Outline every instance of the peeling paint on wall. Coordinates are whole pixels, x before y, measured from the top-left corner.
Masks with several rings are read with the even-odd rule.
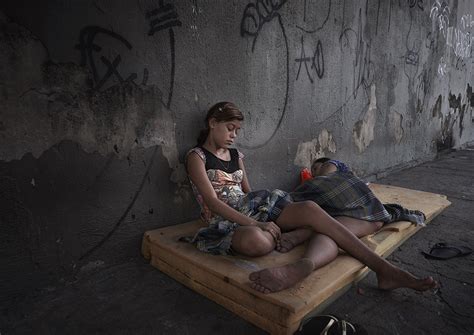
[[[121,158],[128,157],[129,153],[138,146],[145,148],[160,145],[172,171],[171,182],[182,183],[186,178],[184,167],[179,162],[175,131],[175,124],[172,111],[162,103],[162,92],[153,85],[138,85],[132,82],[123,82],[101,92],[91,90],[92,78],[90,73],[84,68],[72,63],[64,63],[60,64],[47,61],[47,52],[44,47],[33,35],[17,24],[8,23],[8,37],[17,43],[11,43],[5,38],[0,39],[0,61],[7,65],[0,74],[2,79],[9,83],[2,100],[2,139],[10,145],[1,147],[0,160],[20,159],[25,153],[31,152],[34,157],[38,157],[54,144],[66,139],[79,143],[86,152],[98,152],[104,155],[114,152]],[[36,58],[31,58],[31,54],[35,54]]]
[[[364,115],[362,119],[356,122],[353,128],[353,140],[358,149],[359,153],[362,153],[370,144],[374,139],[374,130],[376,119],[376,112],[377,108],[376,104],[375,87],[374,83],[371,87],[371,93],[370,98],[369,107],[367,111]]]
[[[294,162],[296,166],[306,167],[310,166],[312,161],[320,157],[326,156],[328,152],[335,153],[336,151],[336,145],[333,139],[332,134],[327,131],[329,130],[323,129],[316,139],[309,142],[300,143],[298,146],[297,153]]]
[[[389,115],[389,131],[391,135],[395,138],[397,144],[399,144],[404,134],[404,130],[402,126],[403,116],[399,113],[396,111],[391,111]]]

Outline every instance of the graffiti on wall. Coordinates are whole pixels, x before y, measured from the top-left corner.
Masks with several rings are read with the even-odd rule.
[[[452,49],[457,57],[466,58],[472,57],[471,56],[472,38],[469,30],[471,26],[474,26],[474,22],[469,22],[467,26],[462,26],[459,28],[452,27],[448,27],[446,35],[446,45]]]
[[[94,82],[94,89],[99,90],[112,80],[118,81],[118,83],[133,82],[138,78],[137,73],[131,73],[126,78],[119,72],[118,68],[122,60],[121,54],[117,55],[112,59],[110,59],[104,54],[100,52],[104,50],[102,46],[95,42],[97,36],[103,35],[110,42],[117,42],[128,50],[132,50],[132,45],[122,36],[112,31],[96,26],[86,26],[80,31],[79,42],[76,47],[81,53],[81,66],[87,66],[91,69]],[[142,84],[146,84],[148,77],[148,70],[144,67],[143,74]],[[99,70],[99,66],[104,68],[103,74],[100,74]],[[97,57],[101,61],[97,62]]]
[[[440,31],[442,32],[443,36],[446,36],[446,31],[448,27],[449,23],[450,10],[448,5],[445,1],[441,2],[437,0],[433,3],[430,13],[430,17],[435,24],[438,25]]]
[[[424,10],[423,0],[407,0],[407,4],[408,4],[410,8],[416,8],[422,11]]]
[[[471,14],[466,14],[461,16],[460,23],[456,26],[450,25],[449,17],[450,15],[450,10],[447,3],[436,0],[431,7],[430,16],[432,20],[434,27],[440,30],[445,40],[446,47],[448,52],[452,50],[456,58],[454,68],[462,71],[465,67],[465,59],[472,57],[472,43],[473,37],[471,33],[471,28],[474,27],[474,21]],[[448,65],[445,58],[442,57],[438,66],[438,75],[445,76],[448,72]],[[445,56],[448,57],[449,53]]]
[[[445,76],[447,73],[447,65],[445,60],[442,56],[438,65],[438,70],[437,70],[439,75],[441,76]]]
[[[92,73],[94,84],[93,89],[97,91],[127,82],[132,82],[137,85],[138,74],[133,72],[125,76],[119,71],[120,65],[123,61],[122,54],[118,53],[115,57],[110,58],[108,54],[109,50],[105,48],[105,44],[109,47],[118,43],[121,46],[115,50],[121,50],[120,47],[129,52],[133,48],[131,43],[125,38],[116,32],[97,26],[87,26],[81,29],[79,36],[79,43],[75,46],[81,53],[81,66],[88,66]],[[182,26],[182,24],[178,17],[177,11],[173,4],[165,4],[161,0],[157,8],[149,11],[145,14],[145,18],[149,21],[149,28],[147,33],[150,37],[162,31],[168,31],[169,40],[171,65],[169,84],[169,92],[163,103],[169,110],[172,100],[175,76],[175,36],[173,28]],[[148,69],[144,67],[141,84],[146,85],[148,81],[149,73]]]
[[[179,19],[176,9],[173,4],[164,4],[162,0],[160,0],[158,8],[152,10],[146,13],[146,18],[149,20],[150,28],[147,35],[152,36],[161,31],[168,31],[170,47],[171,63],[171,71],[168,97],[166,102],[164,102],[168,109],[170,108],[173,94],[175,75],[175,36],[173,28],[182,26],[182,23]]]
[[[331,11],[332,0],[328,1],[328,7],[327,12],[324,17],[325,17],[323,21],[319,26],[317,23],[315,27],[309,27],[310,24],[314,24],[314,22],[307,23],[306,17],[307,5],[306,0],[305,0],[304,5],[304,13],[303,17],[304,27],[301,25],[297,24],[295,27],[303,32],[312,34],[317,32],[323,29],[327,22],[328,22]],[[318,6],[316,11],[314,12],[318,13],[321,10],[320,5],[318,2]]]
[[[86,26],[81,30],[79,38],[79,43],[76,47],[81,53],[81,66],[87,66],[91,69],[93,76],[95,90],[99,90],[128,82],[136,83],[137,73],[132,73],[125,77],[119,72],[119,66],[122,61],[122,54],[115,55],[112,59],[107,58],[105,44],[109,49],[113,42],[119,43],[129,51],[133,48],[131,43],[122,36],[112,31],[96,26]],[[167,97],[162,97],[162,102],[169,111],[172,99],[175,75],[175,36],[173,28],[183,26],[178,17],[176,9],[173,4],[166,4],[161,0],[158,7],[145,13],[145,17],[148,22],[148,27],[147,35],[151,37],[163,32],[167,32],[169,39],[171,66],[169,85],[169,91]],[[140,194],[147,180],[149,181],[150,172],[158,151],[158,146],[155,146],[154,152],[149,160],[146,170],[136,191],[133,197],[120,217],[109,231],[92,247],[85,252],[79,259],[81,260],[88,257],[97,250],[113,236],[120,226],[124,223]],[[177,152],[172,152],[166,146],[163,148],[164,156],[169,160],[178,161]],[[143,77],[141,84],[146,85],[148,81],[148,70],[145,68],[143,72]],[[175,173],[178,166],[177,162],[172,167]],[[101,43],[97,42],[97,36],[106,37],[99,40]],[[116,144],[114,148],[117,153],[118,151]],[[101,69],[103,74],[99,74]],[[96,61],[100,58],[100,62]],[[105,74],[103,70],[105,67]]]
[[[324,76],[324,60],[323,49],[322,44],[320,40],[318,40],[317,44],[312,56],[306,56],[305,50],[304,39],[301,35],[301,50],[299,58],[295,58],[295,62],[299,64],[297,73],[296,80],[298,80],[303,63],[304,65],[307,76],[311,83],[315,82],[310,73],[315,72],[316,76],[320,79]]]
[[[277,123],[269,136],[269,137],[262,142],[252,145],[240,145],[245,148],[259,148],[265,146],[268,142],[272,140],[280,127],[286,112],[288,99],[289,83],[289,53],[288,40],[281,16],[279,12],[281,8],[288,0],[272,1],[262,0],[258,0],[254,3],[248,3],[244,10],[240,26],[240,33],[241,37],[247,37],[252,39],[252,52],[254,51],[258,36],[265,24],[270,22],[276,20],[283,36],[285,47],[284,53],[286,58],[286,88],[283,106],[275,110],[280,113]]]
[[[359,10],[357,31],[352,28],[347,28],[343,29],[339,37],[339,42],[342,50],[347,49],[354,52],[353,69],[353,75],[352,94],[354,98],[357,98],[359,88],[363,88],[368,99],[369,95],[369,89],[375,78],[375,66],[371,59],[371,43],[364,40],[363,35],[362,12],[361,7]]]
[[[327,22],[328,22],[331,11],[331,5],[332,1],[328,1],[327,11],[321,24],[315,24],[315,20],[311,20],[311,22],[307,23],[307,4],[305,0],[304,5],[304,13],[303,18],[304,26],[297,24],[296,28],[302,32],[301,39],[300,38],[301,46],[299,53],[299,57],[294,60],[298,65],[296,80],[298,80],[303,65],[305,69],[307,77],[311,83],[314,83],[314,79],[316,75],[320,80],[324,75],[324,68],[325,70],[323,47],[321,40],[314,38],[315,46],[312,52],[307,55],[306,51],[306,47],[304,39],[304,33],[308,34],[312,36],[316,33],[323,29]],[[320,4],[318,4],[316,10],[313,11],[319,14],[320,9]]]

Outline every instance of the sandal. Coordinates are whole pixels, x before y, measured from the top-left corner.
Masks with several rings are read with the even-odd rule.
[[[347,321],[343,320],[340,320],[336,317],[332,315],[319,315],[303,321],[302,322],[297,332],[294,333],[294,335],[307,335],[311,334],[314,335],[318,334],[323,335],[343,335],[364,334],[368,333],[362,329],[362,327],[355,326]]]
[[[430,258],[434,259],[443,260],[451,259],[451,258],[464,256],[468,255],[472,253],[472,249],[468,247],[464,246],[458,246],[450,245],[446,243],[436,243],[431,249],[429,253],[423,252],[422,253],[426,258]]]

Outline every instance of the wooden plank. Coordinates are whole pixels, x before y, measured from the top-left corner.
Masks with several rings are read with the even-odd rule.
[[[290,313],[293,312],[284,307],[279,306],[271,301],[261,299],[259,293],[249,287],[248,290],[244,290],[234,281],[230,279],[230,276],[226,277],[222,281],[219,275],[210,272],[198,265],[156,246],[151,247],[154,262],[160,261],[168,263],[172,263],[173,267],[177,269],[181,269],[182,274],[191,278],[196,282],[201,283],[206,286],[211,285],[213,291],[223,296],[236,301],[243,307],[261,311],[265,314],[267,319],[285,326]]]
[[[177,241],[180,237],[193,235],[203,224],[200,220],[188,223],[145,232],[141,249],[144,257],[151,260],[151,264],[186,285],[232,311],[257,326],[274,334],[290,334],[296,330],[301,320],[310,313],[320,309],[354,283],[368,273],[368,269],[360,262],[344,253],[340,255],[331,263],[315,271],[301,282],[286,290],[266,295],[262,294],[251,289],[248,277],[250,273],[267,267],[283,265],[294,261],[301,257],[304,251],[304,244],[285,254],[281,254],[275,251],[266,256],[257,258],[222,256],[214,256],[200,252],[192,245]],[[370,184],[370,188],[384,203],[398,203],[407,208],[423,210],[428,222],[450,204],[446,196],[385,185]],[[378,233],[362,240],[379,255],[385,257],[421,228],[407,222],[398,222],[386,226]]]
[[[257,309],[249,309],[230,299],[216,291],[212,285],[210,286],[204,283],[197,281],[188,274],[184,273],[182,268],[177,268],[170,264],[169,264],[158,258],[152,257],[151,262],[152,265],[181,283],[224,307],[244,319],[260,328],[265,330],[272,334],[288,335],[293,333],[299,325],[299,323],[288,327],[282,325],[259,314]]]

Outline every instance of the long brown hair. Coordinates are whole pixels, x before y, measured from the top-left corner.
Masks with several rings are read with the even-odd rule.
[[[210,130],[209,127],[209,121],[212,117],[218,122],[226,122],[230,121],[235,120],[243,121],[244,118],[243,115],[236,105],[230,102],[218,102],[210,108],[206,116],[205,121],[205,128],[201,130],[199,135],[197,139],[197,145],[199,146],[203,145],[206,140]]]

